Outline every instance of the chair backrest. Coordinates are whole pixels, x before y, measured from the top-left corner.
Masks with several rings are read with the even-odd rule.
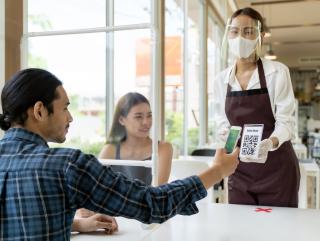
[[[194,156],[214,156],[215,154],[215,149],[203,148],[199,149],[196,149],[192,151],[191,155]]]
[[[197,160],[182,160],[174,159],[172,162],[170,180],[182,179],[183,178],[190,176],[199,174],[209,168],[209,164],[205,162]]]

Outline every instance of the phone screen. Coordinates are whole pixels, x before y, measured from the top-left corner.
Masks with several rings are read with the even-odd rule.
[[[232,153],[234,148],[235,148],[237,142],[241,131],[241,129],[235,129],[231,128],[226,142],[225,147],[227,153]]]

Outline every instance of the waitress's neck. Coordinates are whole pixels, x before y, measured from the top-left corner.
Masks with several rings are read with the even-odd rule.
[[[243,73],[241,72],[251,71],[255,69],[256,67],[256,61],[253,60],[248,58],[249,59],[245,59],[241,58],[243,59],[238,59],[236,63],[236,67],[237,73]]]

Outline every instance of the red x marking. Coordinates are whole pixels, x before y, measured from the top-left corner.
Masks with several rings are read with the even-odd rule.
[[[270,213],[272,210],[272,208],[257,208],[256,207],[255,212],[265,212]]]

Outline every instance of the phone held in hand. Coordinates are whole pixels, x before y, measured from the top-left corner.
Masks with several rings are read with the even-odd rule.
[[[234,149],[235,148],[241,133],[242,127],[238,126],[231,126],[227,140],[224,148],[225,148],[227,153],[232,153]]]

